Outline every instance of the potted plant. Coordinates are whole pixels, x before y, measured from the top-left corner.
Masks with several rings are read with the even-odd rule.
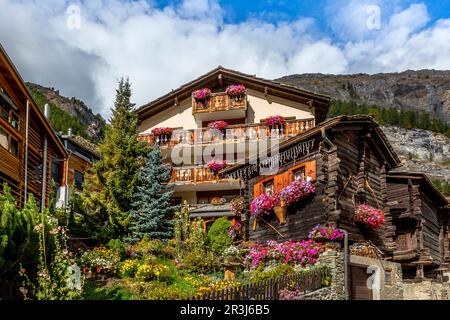
[[[286,200],[287,198],[284,194],[280,192],[281,193],[276,194],[275,201],[274,211],[281,225],[286,223],[286,218],[288,205]]]
[[[210,170],[215,174],[216,174],[227,166],[227,161],[225,160],[211,160],[207,165]]]
[[[344,238],[345,233],[343,230],[336,228],[333,226],[326,226],[318,224],[311,230],[308,237],[315,240],[319,242],[334,241],[338,242],[343,240]]]
[[[231,212],[236,216],[241,216],[244,214],[245,206],[246,208],[245,199],[242,197],[236,197],[232,199],[230,203],[231,205]]]
[[[218,197],[213,197],[211,201],[211,205],[222,205],[226,203],[226,200],[224,198]]]
[[[273,194],[268,194],[264,193],[259,196],[253,199],[250,204],[250,211],[252,216],[259,216],[270,215],[275,205],[275,195]]]
[[[377,209],[367,204],[361,204],[356,207],[354,220],[367,226],[373,229],[378,229],[383,225],[385,220],[383,211],[381,209]]]
[[[223,259],[226,270],[225,271],[225,277],[230,280],[234,280],[236,275],[236,267],[241,266],[242,264],[242,259],[240,250],[236,246],[232,245],[231,246],[225,249],[223,253]]]
[[[208,88],[204,88],[197,90],[193,91],[192,95],[196,101],[203,101],[209,98],[211,94],[211,90]]]
[[[166,143],[170,140],[173,130],[172,128],[166,127],[161,127],[159,128],[155,128],[151,131],[154,136],[155,136],[156,140],[157,143],[161,142]]]
[[[240,101],[245,93],[246,89],[244,85],[240,84],[232,84],[234,85],[229,85],[226,89],[226,94],[235,99],[235,101]]]

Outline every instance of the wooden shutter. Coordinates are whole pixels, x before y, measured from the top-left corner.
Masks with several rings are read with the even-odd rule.
[[[253,194],[253,198],[255,198],[262,194],[263,192],[263,184],[261,181],[260,183],[256,183],[254,186]]]
[[[306,162],[305,167],[305,172],[306,176],[310,176],[314,182],[316,179],[316,162],[315,160],[313,161]]]
[[[290,184],[293,178],[290,177],[292,176],[291,172],[288,171],[275,176],[274,182],[275,188],[275,192],[278,192]]]

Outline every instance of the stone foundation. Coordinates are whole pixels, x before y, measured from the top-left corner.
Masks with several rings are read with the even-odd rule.
[[[404,283],[404,299],[407,300],[450,300],[450,283],[440,283],[435,281],[429,280],[423,280],[421,281]]]

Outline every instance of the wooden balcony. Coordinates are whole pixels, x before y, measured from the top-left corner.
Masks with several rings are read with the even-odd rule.
[[[212,93],[208,99],[201,101],[192,98],[193,114],[196,119],[202,121],[223,120],[230,119],[245,118],[247,107],[247,98],[246,93],[238,97],[232,97],[223,92],[218,92],[216,93]]]
[[[227,143],[268,139],[286,139],[294,136],[314,127],[314,119],[306,120],[288,120],[283,127],[277,128],[270,128],[265,124],[232,125],[228,127],[225,136],[217,136],[210,130],[206,128],[195,130],[175,130],[171,137],[167,136],[163,137],[156,137],[150,134],[138,136],[138,139],[146,141],[151,145],[157,143],[162,147],[173,147],[177,145],[198,145],[225,142]]]
[[[172,176],[169,183],[175,184],[175,191],[199,191],[210,190],[231,189],[239,189],[240,185],[240,180],[223,178],[213,173],[209,168],[202,166],[197,166],[195,167],[176,167],[172,169]]]

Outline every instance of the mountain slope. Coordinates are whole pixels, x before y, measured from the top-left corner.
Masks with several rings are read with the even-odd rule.
[[[55,130],[66,134],[69,128],[71,128],[74,134],[80,135],[94,142],[98,142],[102,139],[104,129],[106,122],[100,114],[94,115],[91,109],[83,102],[75,98],[70,99],[59,95],[59,90],[55,90],[52,88],[48,88],[32,83],[26,83],[37,104],[43,109],[44,105],[48,103],[50,107],[50,123]]]
[[[445,122],[450,124],[450,71],[423,70],[415,71],[408,70],[400,73],[383,73],[371,75],[365,74],[343,75],[315,74],[296,74],[283,77],[276,80],[308,90],[324,94],[341,101],[354,101],[359,104],[375,105],[382,108],[395,108],[399,110],[413,110],[426,112],[433,118],[438,118]]]

